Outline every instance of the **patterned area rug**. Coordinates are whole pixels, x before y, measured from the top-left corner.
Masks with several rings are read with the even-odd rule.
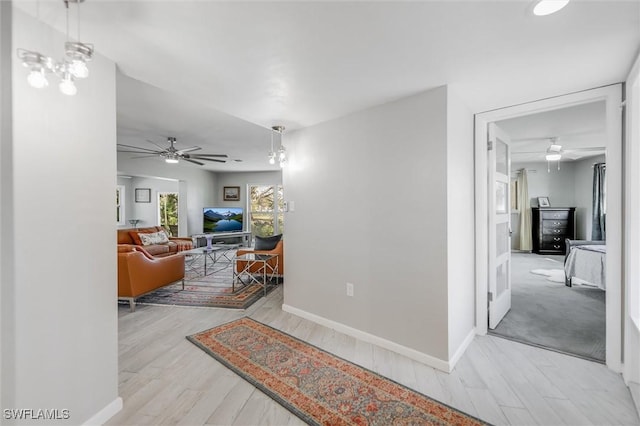
[[[218,264],[210,270],[208,275],[202,276],[202,270],[196,265],[190,264],[185,273],[185,285],[183,290],[181,281],[159,289],[137,299],[135,303],[142,304],[169,305],[197,307],[246,309],[261,298],[264,294],[264,289],[261,285],[253,283],[238,287],[232,290],[233,271],[230,263],[225,264]],[[269,293],[275,286],[270,284],[266,289]]]
[[[188,337],[192,342],[229,368],[254,385],[307,423],[315,425],[486,425],[482,421],[432,399],[371,371],[335,356],[285,333],[248,318],[243,318]]]

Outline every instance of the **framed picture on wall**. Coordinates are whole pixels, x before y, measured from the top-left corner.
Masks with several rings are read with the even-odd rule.
[[[550,207],[549,197],[538,197],[538,206],[541,207]]]
[[[149,188],[135,188],[135,202],[140,203],[150,203],[151,201],[151,189]]]
[[[240,187],[238,186],[227,186],[223,187],[223,197],[224,201],[239,201],[240,199]]]

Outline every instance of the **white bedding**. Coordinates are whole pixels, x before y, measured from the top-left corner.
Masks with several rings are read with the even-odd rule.
[[[606,289],[606,245],[581,245],[572,247],[570,252],[566,259],[565,266],[565,273],[567,278],[574,277],[585,281],[603,290]]]

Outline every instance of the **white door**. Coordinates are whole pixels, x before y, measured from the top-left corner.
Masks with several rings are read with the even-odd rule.
[[[510,209],[510,141],[509,136],[492,122],[489,126],[488,154],[489,178],[488,186],[489,190],[489,277],[488,281],[489,319],[489,328],[494,330],[511,307],[511,263],[510,252],[511,248]]]

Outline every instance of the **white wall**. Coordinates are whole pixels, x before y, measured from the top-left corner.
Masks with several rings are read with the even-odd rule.
[[[447,227],[448,249],[448,288],[449,358],[462,356],[463,345],[470,342],[474,333],[475,313],[475,280],[473,268],[461,267],[463,265],[472,265],[474,261],[474,240],[475,236],[474,215],[474,171],[473,114],[457,95],[449,89],[448,93],[447,142]]]
[[[126,154],[119,153],[117,157],[117,167],[119,173],[136,177],[159,178],[166,178],[179,181],[180,192],[179,197],[181,209],[180,213],[181,219],[186,208],[187,220],[186,226],[180,224],[179,236],[186,236],[196,233],[201,233],[203,224],[202,207],[214,205],[216,201],[217,186],[215,173],[202,169],[197,166],[178,164],[168,164],[162,161],[153,159],[128,159]],[[186,186],[186,197],[183,190]],[[186,207],[182,206],[186,200]],[[151,198],[157,197],[157,193]]]
[[[67,98],[57,90],[55,81],[45,90],[32,89],[26,82],[27,72],[17,60],[12,64],[13,110],[13,136],[2,138],[3,152],[13,151],[13,157],[2,161],[3,185],[10,181],[14,191],[3,191],[3,212],[10,205],[13,217],[2,217],[3,249],[10,248],[14,256],[9,261],[2,255],[3,296],[8,292],[11,296],[12,312],[2,311],[2,381],[3,408],[54,408],[70,410],[70,419],[45,422],[49,424],[81,424],[99,413],[107,417],[122,405],[118,397],[118,379],[117,304],[115,232],[105,232],[114,229],[114,189],[116,182],[116,156],[115,64],[98,54],[90,64],[91,76],[78,84],[78,95]],[[58,56],[66,38],[14,8],[12,56],[18,46]],[[15,233],[16,239],[4,241],[5,232]],[[2,4],[3,15],[8,7]]]
[[[449,360],[448,315],[448,231],[447,211],[449,199],[447,195],[447,87],[441,87],[421,94],[359,112],[284,135],[292,159],[282,174],[288,200],[295,202],[296,210],[286,214],[287,242],[285,247],[287,262],[284,308],[309,317],[325,319],[344,328],[393,343],[437,362]],[[471,142],[457,139],[468,132],[468,124],[455,134],[454,151],[463,150],[467,142],[471,154]],[[455,188],[467,193],[474,180],[463,171]],[[451,108],[457,120],[468,112],[458,104]],[[355,297],[346,297],[346,282],[354,283]],[[451,197],[452,206],[466,206],[463,200]],[[458,212],[465,228],[468,214]],[[462,294],[468,290],[465,282]]]
[[[16,334],[14,329],[15,323],[15,312],[14,257],[13,200],[14,196],[13,185],[13,170],[12,161],[13,157],[12,124],[12,63],[13,57],[11,37],[12,33],[12,7],[11,2],[0,2],[0,373],[0,407],[10,407],[15,406],[15,352],[10,349],[15,347]]]
[[[624,265],[625,302],[624,313],[624,365],[623,376],[631,391],[638,413],[640,414],[640,267],[640,220],[637,213],[640,209],[640,56],[639,54],[627,79],[626,90],[626,136],[624,152],[625,164],[625,184],[624,249],[625,256]]]

